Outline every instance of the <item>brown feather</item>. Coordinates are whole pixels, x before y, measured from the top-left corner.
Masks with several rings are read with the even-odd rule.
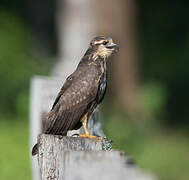
[[[46,124],[47,124],[46,131],[45,133],[50,134],[63,134],[69,130],[74,130],[72,129],[79,128],[77,126],[82,116],[86,113],[87,107],[95,98],[98,90],[98,85],[95,80],[97,80],[99,75],[96,66],[92,65],[84,64],[86,65],[78,66],[78,67],[75,72],[71,75],[72,78],[67,79],[65,84],[64,85],[55,101],[55,102],[51,111],[49,112]]]

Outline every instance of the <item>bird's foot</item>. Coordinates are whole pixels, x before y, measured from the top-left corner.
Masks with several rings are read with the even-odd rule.
[[[80,138],[87,138],[94,139],[103,140],[103,137],[99,137],[88,134],[81,134],[77,137]]]

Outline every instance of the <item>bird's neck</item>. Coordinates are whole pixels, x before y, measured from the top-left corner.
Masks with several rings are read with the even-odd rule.
[[[93,61],[99,60],[100,59],[104,61],[106,61],[106,60],[109,56],[103,53],[98,51],[97,49],[89,48],[86,52],[84,56],[85,57],[89,57],[87,58]]]

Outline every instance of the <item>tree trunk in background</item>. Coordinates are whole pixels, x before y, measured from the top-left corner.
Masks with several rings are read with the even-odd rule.
[[[95,24],[93,12],[93,1],[85,0],[57,0],[57,20],[58,42],[58,62],[56,63],[52,73],[53,75],[57,75],[62,77],[66,77],[74,71],[78,64],[88,47],[91,37],[93,37],[95,33],[94,28],[95,30]]]
[[[97,34],[112,36],[119,45],[120,46],[120,50],[111,63],[113,65],[111,66],[113,73],[113,83],[110,82],[112,89],[115,94],[116,100],[119,104],[123,105],[124,111],[129,115],[135,116],[138,109],[138,105],[137,100],[139,83],[138,78],[138,73],[137,58],[138,54],[136,46],[136,11],[135,2],[132,0],[105,0],[101,1],[96,1],[95,10]]]

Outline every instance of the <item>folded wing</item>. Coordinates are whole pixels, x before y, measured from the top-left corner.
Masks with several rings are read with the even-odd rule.
[[[97,94],[98,88],[98,83],[99,75],[97,70],[95,66],[93,65],[85,65],[89,67],[82,66],[77,68],[77,69],[72,75],[68,77],[65,83],[57,97],[50,112],[49,112],[46,123],[46,129],[45,133],[50,134],[60,134],[64,135],[66,134],[68,130],[78,129],[81,125],[80,118],[88,111],[91,104],[94,103]]]

